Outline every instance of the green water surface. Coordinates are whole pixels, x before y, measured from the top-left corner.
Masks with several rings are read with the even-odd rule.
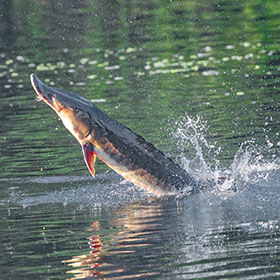
[[[203,194],[178,200],[174,198],[156,200],[112,173],[102,162],[96,161],[96,179],[91,178],[85,165],[80,146],[49,107],[35,101],[35,94],[30,83],[29,74],[34,73],[47,84],[75,92],[94,102],[98,107],[142,136],[183,166],[185,160],[194,159],[194,165],[199,152],[211,170],[228,170],[234,162],[244,162],[244,158],[234,159],[241,144],[253,146],[254,154],[249,160],[250,166],[261,161],[269,169],[279,159],[280,63],[280,2],[272,0],[205,0],[94,1],[53,1],[13,0],[0,2],[0,216],[0,272],[4,279],[229,279],[277,279],[280,273],[279,250],[279,172],[274,167],[265,174],[273,181],[250,182],[243,192],[225,198],[219,194]],[[197,168],[203,177],[204,171],[199,164]],[[264,176],[255,166],[258,177]],[[242,173],[249,165],[237,169]]]

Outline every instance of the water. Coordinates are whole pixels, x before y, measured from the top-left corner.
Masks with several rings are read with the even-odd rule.
[[[278,1],[120,1],[14,1],[0,2],[0,153],[1,157],[0,194],[0,263],[1,279],[242,279],[278,279],[280,271],[279,236],[279,183],[280,179],[279,162],[279,19],[280,9]],[[192,196],[177,195],[164,198],[155,198],[115,174],[98,160],[95,179],[90,176],[85,165],[79,144],[65,129],[55,114],[45,104],[37,102],[28,77],[31,71],[48,84],[74,91],[95,102],[97,106],[153,143],[191,173],[205,189]]]

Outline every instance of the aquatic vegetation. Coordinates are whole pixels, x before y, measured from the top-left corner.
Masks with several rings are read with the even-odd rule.
[[[227,67],[226,64],[230,64],[236,66],[230,70],[234,76],[242,67],[242,72],[263,71],[262,62],[265,58],[275,55],[277,50],[270,49],[268,50],[263,47],[261,43],[253,44],[249,42],[241,42],[237,45],[226,45],[224,55],[221,53],[216,53],[215,47],[205,46],[201,52],[191,54],[188,56],[178,53],[168,57],[158,57],[154,56],[147,59],[144,65],[142,65],[142,71],[134,71],[133,74],[138,77],[149,75],[180,74],[184,74],[185,78],[198,74],[206,77],[224,75],[222,68]],[[74,74],[83,71],[84,67],[88,70],[90,67],[94,73],[86,75],[86,79],[92,80],[97,79],[108,85],[126,79],[122,73],[122,67],[126,67],[124,63],[130,59],[132,54],[136,60],[136,56],[143,55],[144,49],[140,48],[128,47],[130,48],[115,51],[111,50],[104,50],[103,55],[98,55],[95,60],[85,56],[68,62],[64,60],[53,62],[43,62],[37,63],[19,54],[13,56],[3,53],[0,57],[0,77],[10,77],[14,80],[22,78],[21,72],[16,69],[24,67],[34,69],[37,71],[49,71],[54,72],[64,70],[69,74]],[[110,61],[117,58],[120,64],[112,64]],[[273,71],[265,71],[265,75],[272,75]],[[101,53],[101,49],[96,49],[96,53]],[[111,78],[105,71],[112,73]],[[274,71],[280,71],[276,67]],[[65,53],[69,54],[69,50]]]
[[[86,64],[89,60],[89,58],[82,58],[78,61],[82,64]]]
[[[89,80],[94,79],[98,76],[94,74],[91,75],[89,75],[88,74],[87,79],[91,79]]]
[[[237,96],[241,96],[244,95],[244,92],[239,91],[237,92],[236,93]]]

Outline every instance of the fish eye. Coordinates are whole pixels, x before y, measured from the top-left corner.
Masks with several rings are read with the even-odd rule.
[[[83,113],[84,111],[78,108],[74,108],[73,111],[77,114]]]
[[[90,115],[85,111],[81,109],[77,108],[74,108],[73,111],[76,116],[77,117],[81,119],[90,119]]]

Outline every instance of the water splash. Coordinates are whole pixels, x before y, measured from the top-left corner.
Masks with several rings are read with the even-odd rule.
[[[259,148],[256,146],[254,141],[248,141],[243,143],[242,143],[235,155],[232,163],[228,171],[228,179],[218,188],[222,191],[230,190],[234,187],[236,191],[240,191],[245,188],[247,184],[257,184],[269,180],[271,174],[275,171],[280,169],[280,163],[278,159],[273,159],[265,157],[269,148],[263,147],[264,148]]]
[[[215,168],[218,164],[217,160],[215,160],[219,152],[219,149],[216,149],[215,143],[211,144],[210,145],[208,141],[205,136],[206,135],[205,131],[207,131],[207,123],[202,121],[198,116],[195,120],[189,117],[187,117],[180,120],[175,123],[178,127],[173,136],[177,141],[178,145],[178,149],[180,152],[180,159],[183,166],[186,170],[188,170],[197,181],[204,182],[215,179]],[[209,161],[210,156],[214,161],[214,162]]]
[[[199,117],[191,118],[187,116],[174,123],[178,127],[173,135],[178,144],[177,148],[180,152],[180,158],[181,164],[195,179],[200,185],[215,192],[229,195],[240,192],[246,188],[246,186],[260,183],[268,180],[273,172],[280,169],[280,161],[275,157],[266,157],[269,152],[269,147],[258,147],[254,140],[247,141],[241,144],[239,148],[233,156],[232,162],[227,166],[223,166],[220,157],[222,147],[215,141],[209,137],[207,122],[200,119]]]

